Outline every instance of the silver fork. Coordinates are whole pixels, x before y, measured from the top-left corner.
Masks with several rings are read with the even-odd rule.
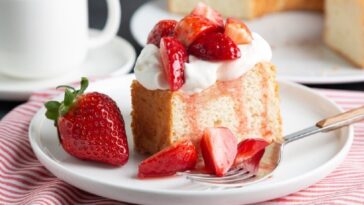
[[[324,132],[329,132],[352,124],[359,121],[364,120],[364,106],[358,108],[324,119],[318,122],[313,126],[291,134],[284,137],[284,143],[273,143],[266,147],[266,151],[259,165],[258,171],[254,173],[248,171],[241,168],[235,168],[231,170],[223,177],[218,177],[214,175],[199,173],[195,173],[190,171],[186,172],[179,172],[178,175],[182,175],[193,182],[209,185],[224,187],[239,187],[249,185],[260,182],[265,179],[271,176],[278,166],[279,166],[284,149],[287,144],[314,134]],[[265,162],[269,162],[270,166],[263,166]]]

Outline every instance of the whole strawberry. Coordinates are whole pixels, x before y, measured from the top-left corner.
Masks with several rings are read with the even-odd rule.
[[[88,79],[82,78],[80,91],[68,86],[58,86],[66,88],[63,102],[51,101],[44,104],[47,109],[46,117],[55,121],[60,141],[65,151],[78,158],[86,160],[92,160],[107,163],[113,165],[122,165],[126,163],[129,156],[129,152],[125,130],[124,122],[121,114],[115,102],[109,96],[97,92],[93,92],[84,94],[84,92],[88,86]]]

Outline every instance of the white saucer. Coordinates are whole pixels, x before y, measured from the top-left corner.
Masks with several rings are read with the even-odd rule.
[[[81,76],[92,77],[100,77],[113,75],[117,76],[118,75],[126,74],[130,72],[134,63],[136,56],[135,50],[132,45],[121,37],[116,37],[105,45],[95,49],[90,50],[83,64],[76,70],[65,75],[55,77],[55,78],[44,79],[28,80],[13,78],[0,74],[0,100],[27,100],[31,94],[35,91],[56,87],[57,85],[70,83],[79,80]],[[100,32],[97,30],[91,30],[90,35],[96,35]]]
[[[346,83],[364,81],[364,70],[357,68],[338,55],[327,48],[322,41],[322,37],[323,19],[321,14],[312,12],[295,11],[293,12],[284,12],[268,15],[258,19],[247,21],[248,26],[254,31],[262,35],[271,45],[273,49],[273,63],[277,65],[279,78],[302,83],[313,84]],[[157,22],[162,19],[180,19],[182,16],[171,13],[167,11],[165,0],[159,0],[146,3],[139,8],[134,14],[131,20],[131,32],[138,43],[143,46],[146,44],[147,35],[155,24]]]
[[[210,205],[229,204],[239,204],[254,203],[284,196],[310,186],[326,176],[331,172],[341,163],[348,152],[353,140],[353,127],[346,128],[328,133],[321,133],[290,144],[286,148],[283,156],[282,163],[275,173],[272,178],[257,184],[241,188],[229,189],[216,188],[193,184],[184,178],[179,176],[148,180],[137,180],[136,175],[138,165],[143,158],[134,151],[130,126],[131,120],[131,108],[130,85],[134,77],[132,74],[111,79],[100,81],[90,85],[90,89],[108,94],[116,101],[121,110],[124,117],[130,150],[130,157],[128,162],[124,167],[114,168],[97,163],[79,160],[66,153],[59,144],[56,129],[51,121],[44,117],[45,109],[41,109],[33,118],[29,128],[29,138],[33,151],[42,164],[57,177],[79,188],[98,195],[114,199],[137,204],[184,204],[195,205],[206,204]],[[286,134],[312,125],[322,118],[342,112],[335,104],[326,98],[303,86],[294,83],[280,82],[281,105],[284,128]]]

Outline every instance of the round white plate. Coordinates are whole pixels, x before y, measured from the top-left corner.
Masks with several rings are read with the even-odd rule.
[[[287,195],[309,186],[326,176],[340,164],[346,155],[351,145],[353,138],[353,131],[351,127],[324,134],[318,134],[289,145],[285,151],[281,165],[276,172],[273,177],[261,183],[242,188],[227,189],[215,188],[193,184],[184,178],[176,176],[172,177],[148,180],[140,180],[136,178],[137,167],[143,157],[134,152],[130,127],[131,119],[130,115],[131,107],[130,86],[133,76],[129,75],[93,83],[89,90],[94,90],[108,94],[116,101],[122,112],[125,120],[129,144],[131,148],[130,159],[124,167],[115,168],[97,163],[79,160],[67,154],[59,144],[55,127],[52,122],[44,117],[45,110],[41,109],[32,120],[29,130],[29,138],[33,149],[40,162],[57,177],[79,188],[101,196],[132,203],[141,204],[181,204],[198,205],[202,203],[211,205],[220,204],[242,204],[263,201]],[[285,134],[310,126],[318,120],[337,113],[341,111],[334,103],[303,86],[291,83],[281,82],[281,103]]]
[[[54,78],[29,80],[14,78],[6,76],[0,73],[0,100],[27,100],[33,92],[55,87],[58,85],[65,84],[79,80],[81,76],[94,77],[116,76],[129,73],[131,70],[135,60],[136,54],[133,46],[129,42],[118,36],[117,36],[108,43],[98,48],[89,50],[88,54],[83,64],[79,66],[79,68],[65,75],[58,76]],[[90,31],[90,35],[98,35],[100,31],[94,29]]]
[[[357,68],[335,53],[326,47],[322,41],[323,18],[321,14],[313,12],[294,11],[292,12],[283,12],[269,15],[253,20],[247,22],[248,26],[254,31],[262,35],[270,44],[273,50],[273,63],[277,65],[279,78],[302,83],[313,84],[346,83],[364,81],[364,70]],[[134,14],[131,21],[131,31],[138,44],[145,46],[148,34],[157,21],[164,19],[179,19],[183,16],[170,13],[167,10],[165,0],[158,0],[149,2],[141,6]]]

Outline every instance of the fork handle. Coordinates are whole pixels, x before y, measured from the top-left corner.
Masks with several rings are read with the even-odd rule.
[[[327,132],[352,124],[359,121],[364,120],[364,106],[358,108],[327,118],[322,120],[316,123],[316,125],[299,131],[291,134],[284,137],[284,144],[288,144],[289,143],[306,137],[317,133],[323,132]]]
[[[364,106],[358,108],[350,110],[346,112],[342,113],[336,115],[322,120],[316,123],[316,126],[325,130],[322,131],[330,131],[338,128],[343,127],[362,120],[364,119]]]

